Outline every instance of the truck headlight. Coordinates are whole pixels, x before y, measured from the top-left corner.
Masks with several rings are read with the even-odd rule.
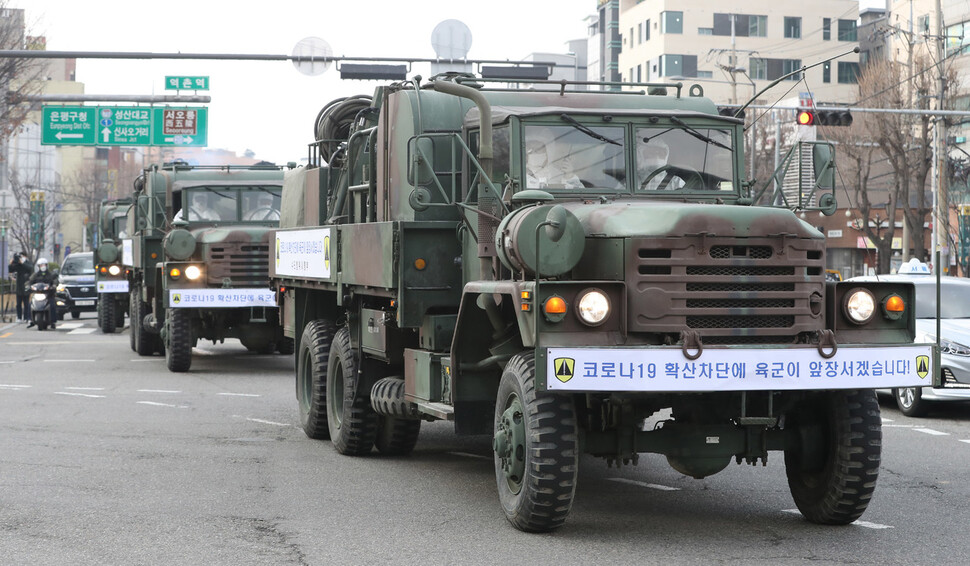
[[[111,265],[108,269],[108,273],[113,276],[116,276],[120,274],[121,270],[120,266],[115,264],[116,265]]]
[[[186,267],[184,272],[186,277],[190,280],[196,280],[200,277],[202,273],[200,267],[193,265]]]
[[[871,320],[876,311],[876,302],[871,292],[865,289],[853,289],[847,294],[844,306],[845,313],[850,320],[857,324],[864,324]]]
[[[601,324],[607,319],[610,313],[611,307],[609,299],[603,292],[597,289],[589,289],[581,293],[577,305],[577,313],[581,320],[587,325],[594,326]]]

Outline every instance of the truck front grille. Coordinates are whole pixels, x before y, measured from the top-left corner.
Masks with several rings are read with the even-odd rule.
[[[227,243],[209,247],[206,260],[207,272],[207,281],[209,285],[221,287],[226,286],[225,281],[229,279],[229,285],[234,288],[249,287],[268,287],[269,283],[268,267],[269,263],[269,245],[249,243],[243,244]]]
[[[630,239],[626,253],[629,296],[628,328],[632,332],[677,334],[685,330],[695,330],[709,343],[788,343],[798,340],[800,334],[823,329],[824,321],[821,313],[824,294],[824,244],[822,240],[786,237],[749,239],[698,236],[694,237],[655,239]]]

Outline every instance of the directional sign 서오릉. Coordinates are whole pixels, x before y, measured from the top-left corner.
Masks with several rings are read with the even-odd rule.
[[[207,107],[189,107],[183,108],[165,107],[163,108],[153,108],[153,123],[152,144],[170,146],[207,146]]]

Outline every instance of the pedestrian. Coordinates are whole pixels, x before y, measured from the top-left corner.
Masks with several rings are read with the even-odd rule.
[[[28,305],[28,296],[27,281],[33,271],[33,267],[29,261],[25,252],[22,251],[18,254],[14,254],[9,266],[9,273],[15,276],[15,287],[17,322],[26,322],[30,316],[30,311]]]

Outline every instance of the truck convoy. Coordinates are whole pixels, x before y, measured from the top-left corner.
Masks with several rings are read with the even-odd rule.
[[[458,435],[491,435],[499,501],[508,521],[523,531],[549,531],[563,525],[573,503],[581,453],[615,464],[636,464],[640,453],[662,454],[673,468],[694,479],[713,475],[733,461],[766,464],[770,451],[782,451],[791,494],[801,514],[816,524],[846,524],[862,516],[874,491],[880,463],[881,419],[873,388],[931,384],[939,360],[932,344],[914,344],[913,286],[903,283],[826,282],[825,237],[789,209],[757,204],[793,200],[794,209],[835,211],[831,144],[805,144],[813,180],[795,193],[762,195],[744,172],[743,121],[720,113],[697,85],[686,91],[680,84],[628,85],[648,92],[579,91],[565,82],[517,89],[493,88],[482,78],[451,74],[377,87],[373,96],[334,100],[318,116],[308,167],[287,172],[280,230],[275,233],[270,273],[280,301],[285,335],[296,340],[296,395],[303,428],[310,438],[328,439],[342,455],[407,454],[415,447],[422,420],[451,420]],[[155,304],[147,328],[166,323],[169,344],[180,341],[174,297],[158,291],[175,282],[166,263],[152,288],[142,279],[135,295]],[[174,230],[163,244],[172,261],[181,261],[202,237],[177,237]],[[162,200],[152,170],[139,199],[155,208]],[[174,171],[165,198],[176,198]],[[161,210],[152,213],[150,224],[161,224]]]
[[[131,348],[142,356],[163,351],[169,371],[182,372],[190,370],[193,346],[201,339],[216,342],[233,336],[251,351],[293,353],[293,342],[282,335],[275,297],[269,287],[270,231],[278,225],[283,169],[267,163],[249,167],[193,166],[178,162],[148,168],[135,180],[133,203],[127,225],[128,239],[122,241],[123,254],[129,273],[131,333]]]
[[[94,252],[96,285],[98,296],[97,314],[99,328],[106,334],[114,333],[117,328],[122,328],[129,303],[129,292],[128,277],[122,256],[122,242],[126,237],[127,216],[132,202],[130,198],[103,201],[100,208],[98,220],[98,238],[96,248]]]

